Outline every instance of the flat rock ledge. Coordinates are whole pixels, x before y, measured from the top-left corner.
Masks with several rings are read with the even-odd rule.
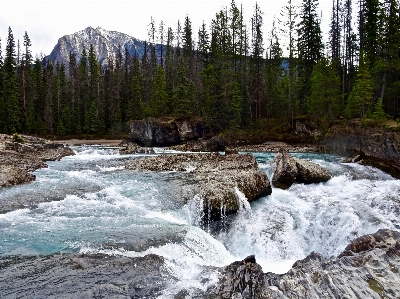
[[[232,214],[243,208],[246,203],[243,200],[243,194],[249,203],[261,197],[271,194],[272,191],[270,183],[266,174],[258,169],[257,163],[254,157],[250,154],[244,154],[232,153],[228,155],[222,155],[218,153],[189,153],[187,154],[176,154],[155,156],[142,159],[137,159],[126,163],[125,168],[136,171],[152,171],[156,172],[169,171],[175,171],[186,172],[191,181],[195,182],[190,186],[192,193],[199,197],[202,201],[205,218],[214,220],[219,219],[225,214]]]
[[[253,255],[240,262],[235,262],[221,270],[220,281],[208,289],[204,298],[270,298],[274,299],[303,298],[314,299],[327,298],[354,298],[361,299],[370,298],[374,299],[389,298],[399,298],[400,292],[400,232],[388,230],[380,230],[375,233],[358,238],[351,243],[342,254],[337,257],[325,259],[318,253],[313,252],[304,259],[296,262],[286,274],[264,273]]]
[[[289,188],[294,182],[296,182],[308,184],[325,182],[329,180],[332,176],[330,172],[326,169],[317,164],[304,160],[293,157],[288,153],[286,149],[280,149],[278,153],[274,158],[274,162],[276,165],[276,169],[273,176],[272,182],[273,186],[278,188],[285,189]]]
[[[44,161],[57,161],[66,156],[74,155],[74,153],[71,149],[60,144],[56,144],[51,141],[36,137],[24,135],[21,136],[23,141],[17,142],[14,139],[11,135],[0,134],[0,187],[6,187],[29,182],[35,180],[35,176],[28,173],[47,166]]]

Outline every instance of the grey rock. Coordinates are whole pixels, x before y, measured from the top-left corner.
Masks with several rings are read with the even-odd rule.
[[[119,145],[124,147],[119,150],[120,155],[121,154],[153,154],[155,153],[153,148],[149,147],[143,147],[137,144],[138,143],[131,142],[127,141],[129,142],[124,142]]]
[[[274,163],[276,163],[276,169],[273,176],[272,181],[273,186],[278,188],[285,189],[289,188],[295,181],[298,174],[298,169],[295,161],[286,150],[281,149],[277,154],[274,159]]]
[[[315,183],[319,183],[328,181],[332,177],[330,172],[326,169],[317,164],[304,160],[300,159],[293,157],[295,158],[293,158],[296,163],[296,164],[298,171],[296,178],[296,181],[299,182],[307,184]]]
[[[130,123],[130,140],[144,146],[166,146],[180,143],[181,142],[189,140],[194,140],[203,137],[204,129],[203,121],[194,119],[190,120],[186,120],[170,118],[149,118],[142,120],[135,120]]]
[[[159,296],[167,283],[173,283],[175,279],[166,266],[162,257],[153,254],[142,257],[132,258],[117,256],[109,256],[101,254],[86,255],[60,254],[51,256],[30,258],[19,260],[0,260],[0,293],[2,298],[95,298],[155,298]]]
[[[319,165],[311,162],[296,158],[291,157],[289,153],[285,149],[281,149],[275,157],[274,160],[276,164],[276,168],[273,177],[272,182],[273,186],[283,189],[287,189],[295,182],[303,183],[308,184],[315,183],[319,183],[328,181],[332,176],[330,172],[326,169]]]
[[[136,171],[176,171],[187,172],[187,176],[192,182],[193,193],[198,194],[203,201],[205,214],[214,219],[220,219],[222,210],[229,214],[237,212],[242,206],[237,190],[243,193],[249,202],[256,200],[261,197],[271,194],[272,190],[267,175],[259,170],[255,158],[250,154],[239,154],[221,155],[217,153],[193,153],[189,154],[183,154],[163,155],[134,160],[125,164],[126,169],[130,169]]]
[[[57,161],[66,156],[74,155],[73,150],[60,144],[56,144],[51,141],[36,137],[21,135],[25,143],[14,142],[13,137],[10,135],[0,134],[0,187],[10,186],[27,182],[34,180],[34,176],[28,173],[47,166],[44,161]]]

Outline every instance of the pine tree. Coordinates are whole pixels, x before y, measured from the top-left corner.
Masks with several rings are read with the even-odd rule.
[[[80,97],[79,102],[79,107],[78,109],[80,114],[79,117],[80,121],[79,125],[80,129],[85,127],[84,123],[85,119],[85,116],[89,108],[90,102],[88,101],[89,87],[89,77],[88,62],[87,53],[85,48],[83,48],[81,58],[79,64],[79,82],[80,88],[79,93]]]
[[[156,76],[154,81],[153,92],[150,103],[150,110],[151,116],[157,117],[164,116],[167,114],[168,95],[166,89],[165,73],[163,68],[160,66],[158,66]]]
[[[142,99],[142,81],[141,70],[139,65],[139,61],[136,56],[134,59],[132,71],[131,94],[131,98],[128,107],[128,120],[135,120],[142,119],[144,113],[143,108],[144,110]]]
[[[298,7],[292,4],[292,0],[288,0],[288,3],[282,9],[281,14],[281,19],[278,21],[280,25],[280,30],[282,34],[288,37],[286,45],[286,49],[288,50],[288,57],[287,62],[288,64],[286,74],[287,88],[288,110],[288,114],[292,128],[294,125],[294,119],[296,112],[296,100],[297,95],[295,91],[296,82],[295,73],[295,55],[296,49],[295,42],[295,38],[296,20],[298,16],[297,11]]]
[[[7,133],[14,133],[21,130],[20,115],[21,115],[19,107],[18,98],[18,90],[16,74],[16,70],[17,66],[15,48],[15,43],[12,31],[10,27],[8,29],[8,33],[6,49],[6,53],[4,63],[4,84],[3,95],[5,103],[7,114]]]
[[[373,103],[373,84],[371,76],[369,69],[369,63],[365,55],[360,61],[359,70],[357,76],[357,78],[353,87],[352,91],[349,96],[348,101],[345,112],[348,117],[358,117],[363,118],[367,116],[371,112]]]
[[[322,59],[314,66],[311,78],[311,94],[308,106],[308,111],[310,116],[320,123],[326,125],[339,116],[340,110],[341,94],[340,83],[340,79],[336,72],[336,67],[334,61],[330,63],[325,59]]]
[[[320,24],[316,11],[317,10],[318,0],[303,0],[300,16],[301,20],[298,29],[298,65],[300,81],[299,100],[301,112],[306,112],[306,99],[310,97],[311,87],[311,82],[310,80],[314,65],[323,57],[323,48]]]
[[[262,115],[261,102],[262,98],[263,82],[262,78],[263,76],[262,72],[263,66],[263,55],[264,51],[263,40],[263,34],[262,30],[263,24],[262,13],[257,3],[256,4],[255,9],[252,20],[252,75],[253,73],[252,84],[253,96],[255,119],[257,124],[258,120]]]

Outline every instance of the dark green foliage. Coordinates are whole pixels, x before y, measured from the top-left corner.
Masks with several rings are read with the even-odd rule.
[[[318,0],[303,0],[300,10],[289,0],[282,10],[279,31],[274,22],[268,37],[263,34],[263,13],[256,3],[251,20],[244,20],[242,9],[232,0],[230,4],[217,12],[210,25],[203,23],[194,39],[191,20],[187,15],[174,32],[170,27],[165,32],[163,21],[156,32],[155,23],[152,18],[143,53],[131,53],[120,45],[115,55],[108,58],[107,65],[100,64],[96,56],[96,45],[91,45],[81,53],[70,53],[68,66],[42,58],[32,61],[31,42],[27,32],[23,37],[23,48],[17,60],[13,33],[9,30],[3,59],[0,46],[0,133],[56,134],[61,135],[89,134],[96,135],[126,133],[128,121],[151,116],[203,117],[215,132],[232,129],[237,130],[252,128],[263,130],[271,124],[281,123],[284,128],[293,129],[296,117],[303,115],[324,126],[344,115],[350,118],[370,118],[379,123],[388,117],[396,119],[400,116],[400,12],[398,0],[360,0],[354,8],[359,10],[359,35],[353,29],[352,0],[333,0],[328,56],[324,54]]]
[[[306,103],[308,97],[309,99],[311,92],[311,76],[314,66],[323,56],[323,47],[320,24],[320,19],[319,21],[317,12],[318,0],[303,0],[300,16],[301,20],[298,27],[298,68],[300,84],[300,87],[298,96],[301,112],[306,112]]]
[[[150,103],[150,114],[154,117],[158,117],[167,115],[168,94],[167,93],[166,87],[165,74],[164,69],[160,66],[158,66],[157,69],[155,80],[154,79],[153,91]]]
[[[340,86],[340,79],[336,73],[335,65],[322,58],[314,67],[311,77],[311,94],[308,106],[308,113],[318,122],[327,123],[338,117],[340,112],[341,93]]]

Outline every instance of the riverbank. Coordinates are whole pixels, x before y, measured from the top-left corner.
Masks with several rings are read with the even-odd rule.
[[[97,139],[93,140],[85,139],[69,139],[67,140],[54,140],[54,143],[57,144],[68,146],[90,145],[94,145],[113,146],[118,146],[122,143],[122,139],[111,140],[105,139]]]
[[[57,144],[49,140],[41,138],[24,135],[18,136],[20,135],[11,136],[13,135],[0,134],[0,187],[6,187],[29,182],[35,180],[35,176],[30,173],[38,169],[47,167],[45,161],[57,161],[66,156],[74,155],[74,152],[69,148],[61,144]]]

